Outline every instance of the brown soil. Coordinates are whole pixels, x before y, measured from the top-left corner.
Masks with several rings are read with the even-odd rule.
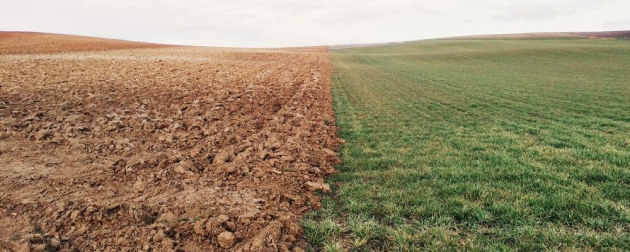
[[[161,251],[286,251],[304,245],[299,220],[302,215],[321,204],[311,190],[328,189],[322,178],[334,172],[333,165],[339,161],[335,152],[338,145],[330,88],[330,68],[325,48],[278,50],[247,50],[189,47],[157,47],[153,45],[115,41],[94,44],[91,38],[65,36],[54,48],[23,37],[17,40],[4,32],[0,39],[0,126],[0,250]],[[47,34],[44,44],[52,44]]]
[[[166,47],[166,45],[126,41],[120,40],[108,39],[80,36],[42,33],[28,32],[0,32],[0,55],[13,54],[53,53],[73,52],[84,51],[102,51],[120,49],[145,48],[151,48]]]

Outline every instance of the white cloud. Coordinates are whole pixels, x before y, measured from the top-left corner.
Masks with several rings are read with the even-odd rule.
[[[282,0],[261,1],[253,0],[75,0],[1,0],[0,5],[0,30],[21,30],[75,34],[165,43],[224,46],[255,47],[269,47],[353,43],[396,41],[463,35],[500,33],[559,31],[584,31],[628,29],[627,12],[630,8],[630,1],[624,0],[523,0],[519,1],[483,0],[427,0],[423,1],[401,0],[320,0],[304,1]]]

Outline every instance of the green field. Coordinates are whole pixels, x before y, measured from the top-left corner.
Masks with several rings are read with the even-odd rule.
[[[543,40],[441,40],[406,43],[397,45],[332,51],[334,104],[341,137],[347,141],[340,152],[344,163],[338,167],[339,173],[327,179],[335,191],[332,195],[324,196],[322,209],[309,215],[303,222],[306,238],[314,250],[337,251],[371,251],[464,250],[481,251],[630,250],[630,41],[574,39]]]

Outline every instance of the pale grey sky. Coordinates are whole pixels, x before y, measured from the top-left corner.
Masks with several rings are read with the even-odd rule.
[[[259,1],[251,0],[27,0],[0,0],[0,31],[33,31],[72,34],[151,42],[194,45],[248,47],[274,47],[402,41],[464,35],[533,32],[574,31],[630,30],[630,0],[624,0],[427,0],[423,1],[401,0],[278,0]]]

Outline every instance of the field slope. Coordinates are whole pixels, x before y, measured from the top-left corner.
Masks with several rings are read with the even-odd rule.
[[[70,35],[45,33],[31,32],[10,32],[0,31],[0,55],[19,54],[32,54],[77,52],[96,51],[118,50],[125,49],[134,49],[167,47],[168,45],[118,40],[93,37]]]
[[[387,250],[391,251],[448,250],[630,250],[630,66],[630,43],[625,41],[577,39],[545,40],[445,40],[416,42],[389,46],[340,50],[332,52],[334,105],[341,137],[347,141],[341,152],[344,164],[339,167],[340,173],[330,178],[336,196],[324,199],[323,209],[310,215],[304,223],[306,238],[315,249],[336,250]]]

